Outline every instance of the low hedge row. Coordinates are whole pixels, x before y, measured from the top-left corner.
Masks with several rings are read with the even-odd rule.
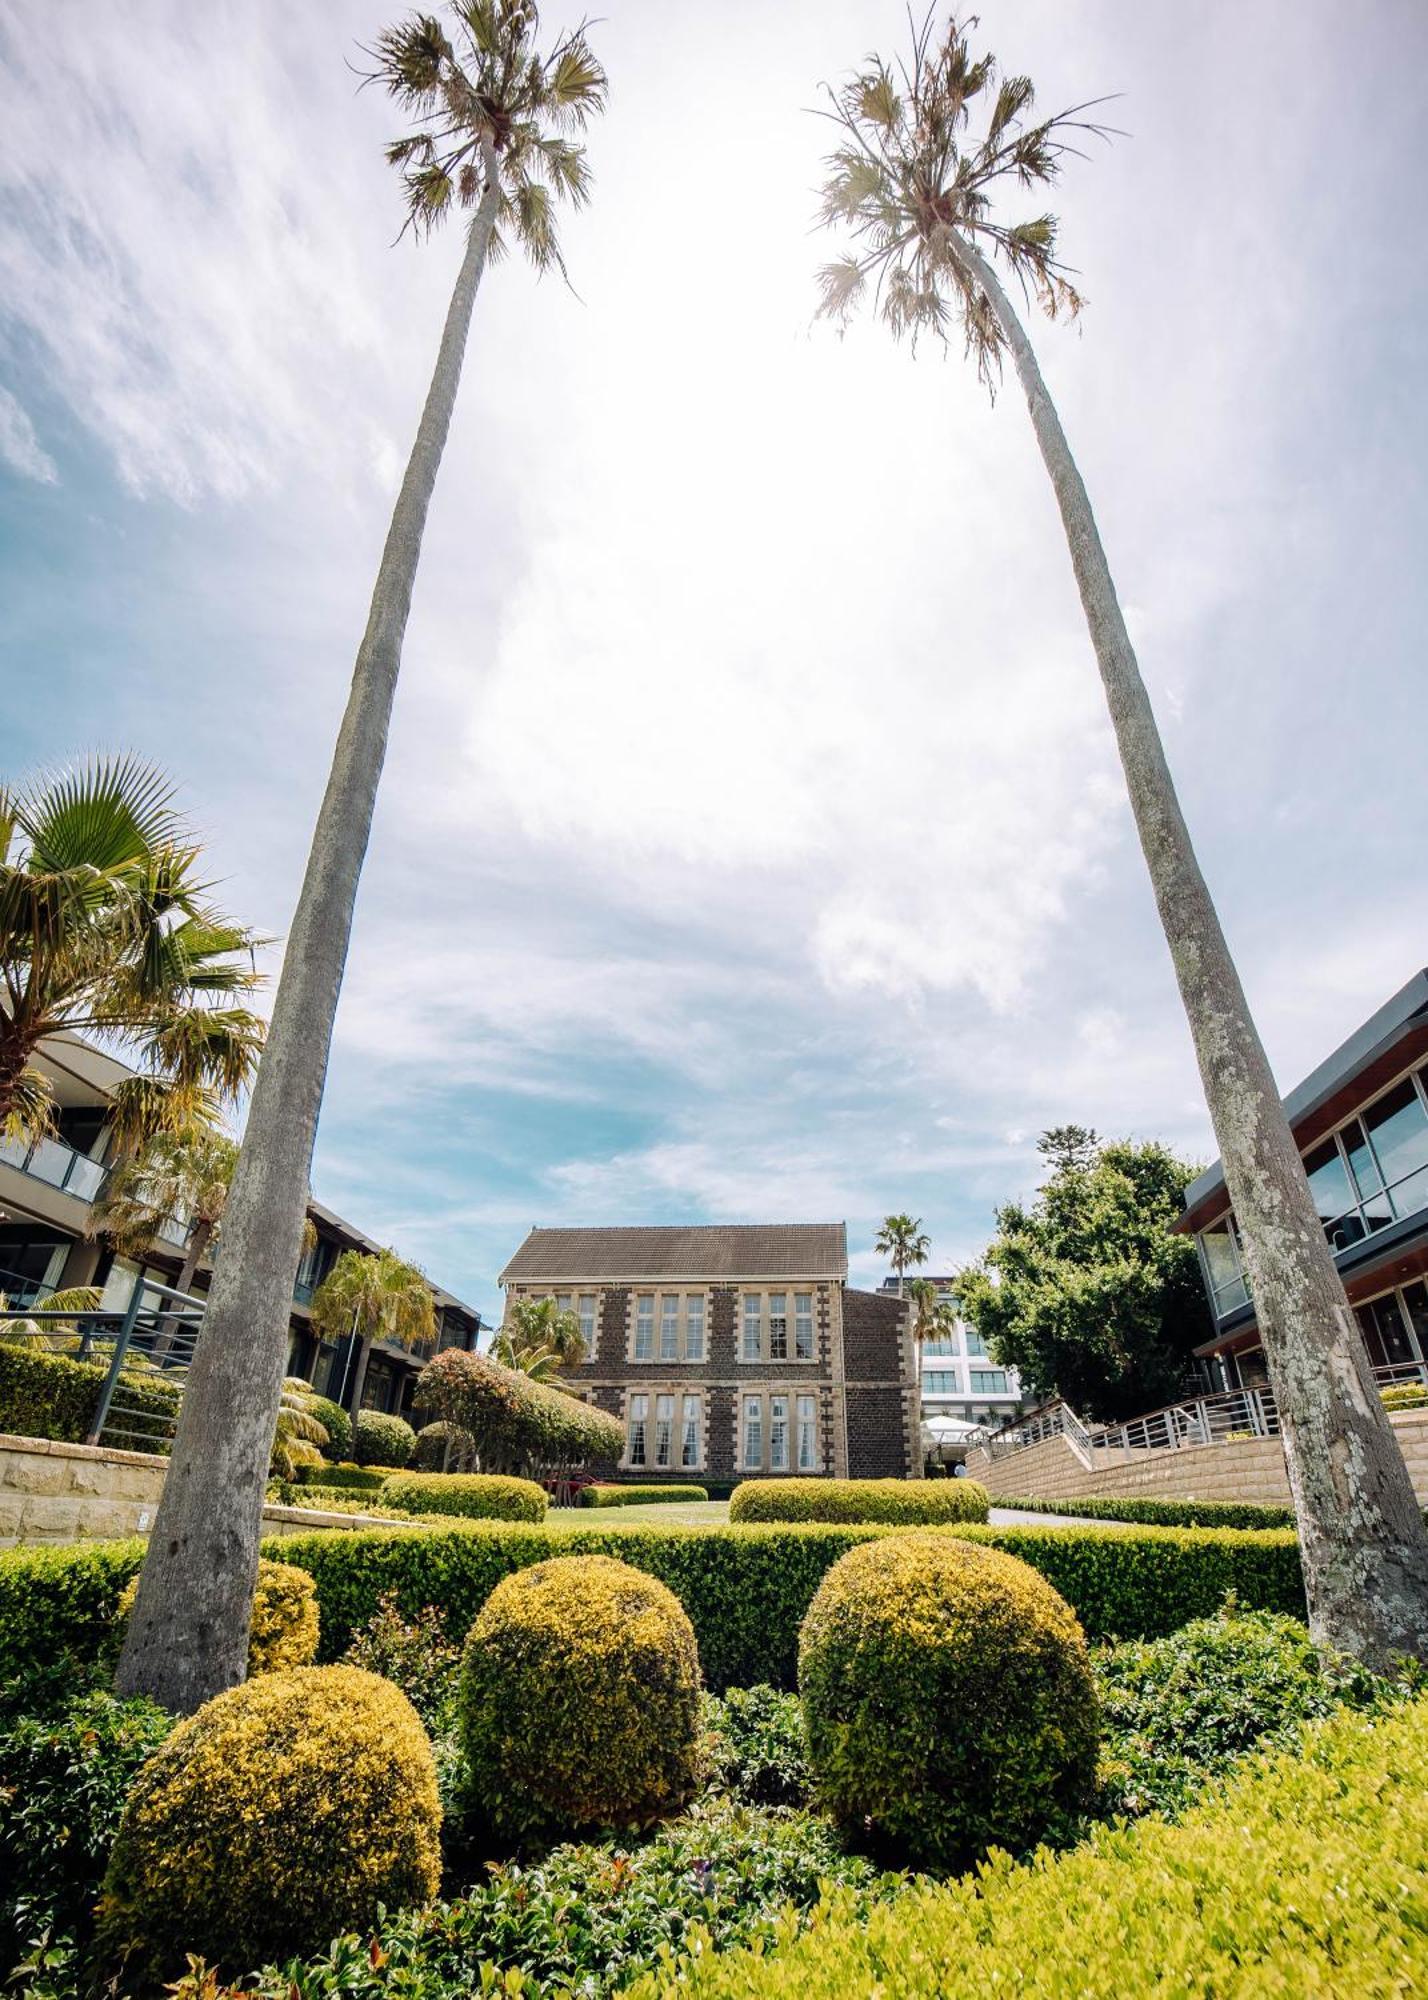
[[[549,1501],[545,1489],[530,1480],[504,1475],[439,1473],[400,1473],[384,1480],[380,1500],[402,1511],[420,1515],[451,1515],[465,1518],[539,1523],[544,1521]]]
[[[1004,1509],[1155,1526],[1251,1529],[1270,1529],[1295,1526],[1291,1507],[1231,1502],[1101,1497],[1087,1499],[1008,1498],[998,1495],[994,1504]]]
[[[0,1433],[78,1444],[86,1440],[108,1371],[106,1363],[84,1361],[36,1349],[0,1344]],[[145,1450],[166,1455],[171,1444],[171,1428],[179,1407],[180,1391],[153,1372],[136,1367],[124,1371],[121,1380],[122,1415],[116,1413],[115,1426],[126,1433],[114,1441],[126,1449]]]
[[[710,1952],[673,1962],[627,1988],[627,2000],[830,2000],[853,1994],[896,1994],[900,2000],[930,2000],[965,1989],[971,1965],[1011,1966],[1021,2000],[1055,2000],[1093,1990],[1089,1966],[1100,1965],[1117,1995],[1400,1995],[1428,1991],[1428,1929],[1415,1891],[1428,1845],[1428,1698],[1375,1719],[1345,1713],[1313,1728],[1293,1748],[1253,1761],[1178,1825],[1148,1818],[1132,1830],[1102,1829],[1072,1852],[1015,1867],[1004,1854],[954,1883],[922,1886],[858,1913],[836,1896],[817,1924],[788,1924],[774,1952]]]
[[[735,1489],[730,1502],[730,1521],[743,1522],[877,1523],[887,1525],[938,1525],[961,1522],[987,1522],[989,1509],[987,1490],[971,1479],[941,1481],[882,1479],[789,1478],[746,1480]]]
[[[349,1462],[296,1467],[296,1484],[338,1488],[346,1492],[365,1491],[374,1492],[380,1489],[389,1475],[386,1471],[372,1469]]]
[[[704,1486],[670,1484],[618,1485],[597,1483],[586,1486],[580,1493],[580,1505],[591,1508],[605,1508],[662,1503],[706,1503],[711,1496]]]
[[[900,1529],[832,1524],[749,1525],[706,1529],[648,1524],[556,1528],[471,1521],[448,1528],[374,1529],[277,1537],[263,1546],[266,1556],[307,1569],[317,1582],[322,1631],[321,1660],[337,1659],[389,1591],[409,1618],[434,1605],[450,1638],[459,1643],[501,1577],[552,1555],[594,1553],[615,1556],[664,1581],[683,1604],[695,1629],[708,1686],[795,1685],[798,1629],[824,1573],[850,1546]],[[1246,1607],[1305,1615],[1297,1542],[1288,1531],[959,1527],[944,1532],[985,1542],[1026,1560],[1072,1604],[1089,1638],[1160,1636],[1216,1610],[1228,1590]],[[89,1656],[144,1548],[138,1541],[0,1551],[0,1678],[72,1653]]]

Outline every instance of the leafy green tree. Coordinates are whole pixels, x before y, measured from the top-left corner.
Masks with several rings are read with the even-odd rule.
[[[172,806],[173,787],[158,770],[130,758],[94,759],[12,790],[0,788],[0,1135],[32,1139],[46,1135],[55,1120],[50,1083],[35,1061],[41,1042],[62,1031],[86,1034],[136,1055],[140,1073],[121,1086],[110,1111],[114,1138],[129,1148],[154,1132],[177,1130],[237,1099],[252,1079],[263,1040],[262,1021],[242,1003],[263,980],[251,964],[255,935],[215,911],[208,900],[196,838]]]
[[[355,1417],[360,1410],[372,1345],[379,1339],[410,1348],[435,1340],[436,1326],[432,1290],[422,1271],[389,1248],[375,1254],[354,1250],[343,1252],[318,1287],[311,1302],[311,1324],[322,1337],[335,1340],[347,1337],[354,1341],[354,1360],[350,1362],[345,1407]]]
[[[1102,1144],[1091,1157],[1065,1157],[1032,1203],[1009,1203],[996,1211],[997,1234],[980,1263],[958,1274],[958,1294],[965,1318],[982,1335],[993,1359],[1046,1390],[1053,1390],[1083,1416],[1106,1422],[1140,1415],[1180,1397],[1193,1349],[1213,1334],[1193,1241],[1170,1232],[1195,1169],[1157,1143]]]
[[[908,1266],[920,1266],[927,1262],[931,1246],[929,1237],[922,1232],[921,1219],[905,1214],[893,1214],[885,1217],[875,1242],[875,1250],[890,1259],[897,1279],[897,1297],[902,1298],[904,1289],[904,1275]]]
[[[581,28],[543,52],[536,0],[462,0],[449,10],[452,33],[431,13],[417,13],[378,36],[373,75],[416,125],[387,149],[401,175],[409,228],[422,237],[459,211],[470,211],[462,256],[416,438],[392,515],[284,960],[265,1060],[259,1071],[225,1220],[226,1252],[214,1276],[205,1330],[192,1370],[117,1683],[186,1713],[243,1676],[256,1575],[266,1469],[286,1357],[288,1313],[316,1129],[358,886],[370,832],[427,514],[454,409],[474,302],[489,257],[515,244],[540,272],[563,270],[555,217],[558,203],[585,204],[591,179],[580,136],[606,100],[606,78]]]
[[[839,135],[823,191],[822,220],[850,235],[854,247],[823,270],[821,310],[839,322],[869,300],[896,337],[958,333],[989,389],[1009,352],[1056,499],[1122,763],[1131,806],[1175,970],[1246,1255],[1279,1415],[1301,1540],[1311,1625],[1318,1639],[1381,1667],[1405,1652],[1428,1660],[1428,1537],[1401,1451],[1378,1397],[1366,1349],[1327,1244],[1268,1062],[1185,821],[1088,497],[1026,331],[996,270],[998,261],[1048,316],[1075,315],[1083,304],[1058,253],[1057,219],[1047,212],[1007,221],[994,206],[999,194],[1049,187],[1092,124],[1085,104],[1048,118],[1033,117],[1034,89],[1028,76],[997,76],[995,58],[970,52],[971,17],[938,30],[933,9],[914,33],[910,57],[895,66],[873,56],[828,101]],[[979,137],[969,130],[973,113],[987,114]]]

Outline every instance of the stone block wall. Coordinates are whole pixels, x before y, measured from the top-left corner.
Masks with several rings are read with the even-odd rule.
[[[1054,1437],[1004,1457],[992,1458],[983,1447],[968,1454],[968,1474],[983,1483],[994,1498],[1090,1499],[1136,1497],[1289,1506],[1290,1494],[1282,1448],[1277,1439],[1252,1439],[1229,1443],[1133,1453],[1124,1457],[1107,1452],[1107,1464],[1088,1468],[1065,1437]],[[1428,1507],[1428,1412],[1392,1412],[1391,1419],[1420,1503]]]
[[[169,1461],[158,1456],[0,1434],[0,1546],[118,1538],[147,1533],[152,1526]],[[383,1521],[381,1515],[351,1515],[267,1505],[263,1518],[265,1533],[279,1535],[307,1532],[319,1527],[348,1530],[373,1525],[413,1525],[402,1521]]]

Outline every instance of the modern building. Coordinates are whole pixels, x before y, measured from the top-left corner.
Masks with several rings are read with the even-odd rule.
[[[1024,1394],[1018,1373],[990,1361],[983,1338],[959,1317],[951,1331],[921,1342],[920,1365],[922,1418],[942,1417],[993,1430],[1018,1414]],[[944,1274],[927,1279],[936,1287],[938,1304],[956,1310],[954,1279]],[[882,1292],[896,1295],[897,1278],[885,1279]]]
[[[1428,1066],[1428,972],[1420,971],[1283,1101],[1319,1213],[1373,1363],[1383,1381],[1421,1379],[1428,1371]],[[1267,1381],[1267,1370],[1243,1253],[1219,1161],[1191,1185],[1177,1230],[1195,1235],[1217,1333],[1197,1351],[1218,1388],[1255,1388]]]
[[[587,1360],[565,1374],[570,1386],[621,1419],[626,1435],[620,1470],[631,1475],[731,1482],[754,1475],[915,1476],[921,1469],[916,1371],[906,1307],[898,1300],[848,1287],[846,1228],[842,1223],[734,1226],[534,1228],[501,1274],[508,1314],[515,1301],[550,1297],[579,1316]]]
[[[139,1282],[173,1285],[182,1268],[188,1231],[184,1219],[174,1218],[161,1229],[141,1264],[115,1255],[102,1239],[88,1234],[93,1207],[103,1188],[109,1147],[108,1105],[114,1090],[131,1072],[124,1064],[73,1036],[61,1035],[46,1041],[38,1063],[50,1079],[57,1105],[56,1134],[31,1146],[12,1141],[0,1144],[0,1290],[12,1305],[33,1305],[55,1290],[80,1285],[99,1285],[106,1309],[121,1311]],[[315,1289],[340,1254],[349,1249],[375,1255],[378,1244],[315,1200],[307,1211],[317,1236],[295,1273],[288,1372],[311,1381],[320,1392],[341,1401],[353,1362],[352,1341],[321,1342],[312,1328],[310,1306]],[[475,1347],[483,1325],[479,1313],[439,1287],[432,1286],[438,1333],[433,1344],[409,1351],[389,1342],[374,1345],[363,1389],[363,1407],[395,1412],[408,1410],[417,1373],[440,1347]],[[212,1265],[203,1262],[193,1282],[196,1296],[207,1293]]]

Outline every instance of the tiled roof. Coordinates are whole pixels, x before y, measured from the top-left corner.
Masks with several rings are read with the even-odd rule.
[[[847,1278],[846,1225],[822,1224],[534,1228],[501,1274],[500,1283],[591,1279],[620,1280],[759,1278]]]

